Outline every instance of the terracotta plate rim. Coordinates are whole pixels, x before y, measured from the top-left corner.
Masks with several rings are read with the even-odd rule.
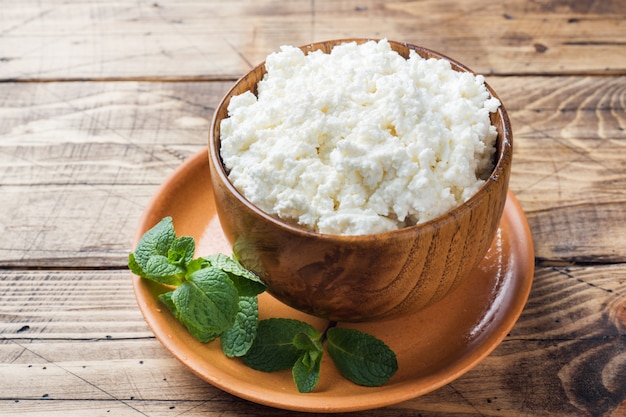
[[[169,313],[160,309],[149,282],[132,274],[134,293],[140,310],[149,327],[163,346],[179,361],[200,378],[226,392],[256,403],[286,410],[309,412],[344,412],[361,411],[395,404],[424,395],[449,383],[469,371],[493,351],[511,330],[521,314],[529,295],[534,274],[534,251],[530,229],[522,209],[513,193],[509,192],[502,222],[509,230],[516,257],[516,270],[510,275],[516,291],[512,299],[498,308],[499,317],[496,324],[487,326],[468,353],[455,362],[425,377],[377,388],[364,388],[362,395],[349,391],[346,396],[328,395],[324,392],[301,394],[276,390],[271,386],[244,381],[214,365],[211,361],[235,361],[226,357],[218,350],[214,351],[219,357],[208,358],[197,355],[189,345],[195,343],[186,331],[180,329],[163,317]],[[186,160],[172,173],[160,187],[144,211],[137,227],[133,243],[133,247],[147,229],[171,210],[182,210],[176,194],[192,190],[185,190],[185,185],[192,176],[199,182],[198,176],[203,176],[209,183],[208,148],[204,149]],[[190,210],[197,210],[192,204],[205,204],[200,198],[186,202]]]

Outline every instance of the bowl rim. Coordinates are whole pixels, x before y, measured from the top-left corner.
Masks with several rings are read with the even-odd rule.
[[[220,129],[219,123],[224,119],[218,117],[222,110],[228,106],[235,90],[253,74],[257,72],[265,73],[265,60],[239,78],[224,95],[215,109],[210,126],[208,144],[209,164],[212,171],[234,197],[249,210],[274,226],[284,231],[301,237],[335,241],[364,242],[373,239],[388,239],[393,237],[412,236],[418,229],[436,228],[455,220],[478,204],[480,197],[489,189],[495,187],[501,175],[505,175],[505,164],[510,166],[512,159],[513,136],[510,119],[502,101],[490,85],[484,80],[484,84],[492,98],[498,99],[500,105],[495,113],[502,119],[502,133],[498,132],[496,140],[495,164],[488,177],[475,193],[467,200],[460,205],[427,221],[393,230],[375,233],[352,235],[345,235],[315,232],[285,221],[266,212],[253,203],[238,190],[229,179],[222,161],[220,153],[221,138],[217,133]],[[449,61],[453,68],[457,71],[478,75],[465,65],[441,53],[425,47],[415,45],[405,42],[387,40],[394,50],[393,46],[405,47],[423,56],[420,52],[432,55],[436,59],[443,59]],[[330,40],[315,42],[299,46],[305,53],[318,49],[320,45],[329,44],[335,46],[351,42],[364,43],[368,41],[380,41],[380,38],[341,38]],[[255,88],[257,83],[253,83],[251,89]]]

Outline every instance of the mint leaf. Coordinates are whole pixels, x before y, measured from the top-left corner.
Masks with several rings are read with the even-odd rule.
[[[307,393],[313,391],[319,381],[322,355],[322,351],[304,351],[293,366],[292,371],[292,377],[300,393]]]
[[[256,296],[250,297],[244,296],[239,298],[238,306],[239,308],[236,316],[234,325],[223,333],[220,338],[223,353],[228,357],[239,357],[245,355],[249,350],[257,334],[258,322],[258,300]]]
[[[130,253],[128,265],[132,272],[145,278],[167,285],[178,285],[185,271],[184,266],[169,263],[169,256],[170,248],[176,240],[176,238],[171,217],[166,217],[145,233],[138,243],[134,253]]]
[[[145,277],[145,273],[143,270],[139,265],[137,262],[133,253],[129,254],[128,266],[132,273],[141,277]]]
[[[252,296],[257,295],[265,291],[266,287],[259,277],[243,267],[239,262],[223,254],[215,254],[203,258],[203,260],[211,265],[224,271],[229,274],[229,276],[242,296]]]
[[[138,243],[134,253],[134,257],[137,264],[145,271],[148,260],[154,255],[167,256],[170,247],[172,243],[176,238],[172,218],[170,217],[165,217],[158,223],[144,234]]]
[[[354,383],[365,386],[379,386],[385,383],[394,375],[398,368],[397,361],[395,354],[385,343],[371,335],[352,329],[334,327],[327,330],[327,350],[341,374]]]
[[[323,350],[320,340],[320,335],[317,331],[308,333],[302,332],[295,335],[293,339],[293,343],[295,347],[299,350],[306,351],[313,351],[322,352]]]
[[[170,246],[168,250],[168,261],[172,264],[180,266],[186,268],[187,265],[192,261],[195,250],[195,242],[193,238],[194,237],[184,236],[175,239]]]
[[[176,265],[169,263],[168,258],[161,255],[153,255],[148,260],[144,269],[144,277],[157,282],[168,285],[176,285],[180,283],[180,279],[184,274],[184,269]]]
[[[323,349],[319,338],[315,339],[308,334],[304,333],[298,333],[294,338],[293,342],[295,347],[301,351],[301,354],[295,363],[292,369],[292,376],[300,393],[307,393],[313,391],[319,380],[321,361],[323,354]]]
[[[186,276],[189,276],[194,272],[203,268],[205,268],[211,266],[211,264],[207,261],[206,261],[202,258],[197,258],[187,263],[187,269]]]
[[[266,372],[272,372],[292,368],[301,355],[302,351],[294,344],[294,340],[299,333],[303,333],[310,336],[313,339],[319,339],[320,335],[318,331],[307,323],[292,319],[278,318],[270,318],[259,322],[256,338],[249,351],[243,358],[245,364],[254,369]]]
[[[158,297],[161,302],[166,305],[166,306],[171,313],[176,317],[178,316],[178,311],[175,305],[172,300],[172,297],[174,290],[167,292],[159,295]]]
[[[218,269],[210,267],[195,272],[172,293],[171,300],[176,308],[178,318],[194,337],[203,342],[207,342],[216,338],[234,324],[238,303],[238,294],[236,289],[225,272]]]

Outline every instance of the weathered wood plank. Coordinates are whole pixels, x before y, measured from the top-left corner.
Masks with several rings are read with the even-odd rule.
[[[45,83],[41,84],[0,84],[0,106],[3,110],[0,132],[0,229],[7,237],[0,246],[0,263],[7,265],[49,266],[54,265],[107,266],[123,266],[131,241],[131,237],[140,215],[162,181],[186,158],[205,146],[212,111],[230,83],[97,83]]]
[[[121,186],[117,187],[84,185],[74,186],[43,186],[35,187],[2,187],[2,206],[0,228],[5,238],[0,245],[0,264],[11,267],[37,267],[68,266],[73,268],[104,267],[122,267],[126,264],[133,234],[142,212],[158,186]]]
[[[39,271],[35,272],[21,271],[7,271],[0,274],[2,285],[0,312],[1,317],[0,330],[4,340],[14,339],[19,340],[47,339],[56,340],[98,340],[134,338],[151,336],[135,303],[130,274],[126,269],[118,271],[83,271],[79,272]]]
[[[13,145],[48,146],[52,149],[66,142],[78,147],[104,143],[121,144],[128,146],[129,150],[141,153],[143,144],[149,146],[163,144],[178,145],[205,144],[212,112],[233,82],[180,83],[124,82],[97,83],[79,82],[62,82],[58,83],[0,83],[0,104],[3,116],[0,125],[0,133],[3,147]],[[52,153],[58,158],[80,159],[94,158],[72,148],[63,155],[58,155],[59,151]],[[30,162],[29,155],[15,154],[16,164],[21,157],[23,166]]]
[[[524,0],[497,2],[483,0],[468,2],[352,0],[319,0],[312,2],[272,0],[259,1],[171,0],[128,2],[117,0],[98,1],[74,0],[64,2],[26,0],[4,4],[0,21],[0,80],[105,79],[163,79],[167,78],[212,79],[236,78],[284,44],[298,45],[335,38],[358,37],[380,37],[409,42],[432,48],[457,59],[479,72],[499,74],[554,74],[625,73],[626,65],[623,50],[626,43],[626,8],[621,0],[569,2],[549,1],[528,3]]]
[[[626,77],[589,78],[567,77],[531,77],[521,80],[493,77],[490,81],[505,103],[511,115],[514,134],[514,158],[511,185],[526,212],[534,237],[537,258],[549,260],[566,260],[574,262],[623,262],[626,251],[626,168],[623,157],[626,147]]]
[[[5,238],[0,246],[0,264],[7,266],[53,266],[74,265],[79,254],[81,267],[104,266],[123,267],[137,220],[159,186],[183,160],[204,147],[213,110],[231,82],[149,83],[122,82],[116,83],[0,83],[0,105],[5,116],[0,123],[0,230]],[[535,240],[537,258],[550,261],[623,262],[626,257],[626,170],[622,156],[626,147],[625,77],[489,77],[489,81],[500,95],[510,113],[514,130],[515,150],[511,185],[527,214]]]
[[[80,411],[105,414],[108,410],[124,415],[214,415],[236,411],[237,415],[286,416],[295,414],[263,407],[235,398],[201,381],[171,356],[149,332],[134,301],[128,273],[122,271],[3,271],[0,276],[4,291],[0,294],[0,376],[0,400],[4,416],[20,413],[48,415],[80,415]],[[425,396],[382,410],[379,415],[386,416],[459,414],[508,416],[519,415],[521,403],[528,415],[590,416],[619,414],[626,406],[626,337],[626,267],[622,265],[599,267],[538,267],[529,301],[517,324],[499,347],[474,369],[450,384]],[[353,415],[371,415],[365,412]]]

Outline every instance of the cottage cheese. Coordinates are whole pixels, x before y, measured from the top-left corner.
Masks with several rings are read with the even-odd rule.
[[[482,76],[454,71],[447,60],[425,59],[413,52],[407,60],[394,51],[386,40],[361,44],[349,43],[334,47],[329,55],[318,51],[306,55],[298,48],[287,46],[266,58],[266,76],[258,85],[258,97],[248,92],[232,98],[228,108],[229,116],[221,122],[221,155],[231,182],[248,199],[266,212],[320,233],[355,235],[388,231],[430,220],[460,205],[475,193],[493,168],[491,161],[497,134],[489,119],[489,113],[496,111],[500,103],[489,95]]]

